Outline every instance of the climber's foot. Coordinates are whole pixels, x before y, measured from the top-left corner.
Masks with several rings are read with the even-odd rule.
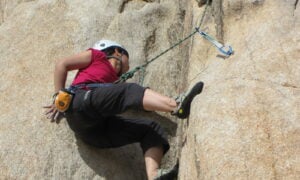
[[[159,169],[158,172],[157,176],[153,179],[156,180],[173,180],[177,179],[178,172],[179,168],[179,164],[177,161],[177,164],[171,169],[167,170],[163,169]]]
[[[204,84],[203,82],[198,82],[186,93],[180,95],[175,99],[178,105],[176,110],[171,113],[173,115],[178,117],[179,118],[184,119],[188,117],[190,113],[190,109],[192,101],[196,95],[200,94],[202,91]]]

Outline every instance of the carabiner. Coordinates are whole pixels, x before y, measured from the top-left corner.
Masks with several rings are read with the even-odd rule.
[[[210,42],[215,46],[216,46],[219,51],[227,56],[228,56],[232,55],[234,51],[233,50],[231,46],[225,46],[217,41],[212,37],[206,33],[202,31],[201,32],[199,28],[196,28],[196,31],[202,36]]]

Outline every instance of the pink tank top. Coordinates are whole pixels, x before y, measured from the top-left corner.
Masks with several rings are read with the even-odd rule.
[[[101,51],[94,49],[91,48],[87,50],[93,51],[92,52],[91,63],[86,67],[82,69],[79,69],[79,70],[72,83],[72,85],[84,84],[95,83],[112,83],[119,79],[118,78],[117,74],[112,66],[109,61],[108,61],[105,53]]]

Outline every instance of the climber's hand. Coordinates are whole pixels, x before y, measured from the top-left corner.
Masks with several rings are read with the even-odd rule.
[[[53,122],[59,123],[62,117],[61,115],[62,115],[56,108],[54,104],[50,104],[52,105],[43,106],[43,108],[48,109],[45,112],[45,114],[49,120],[50,118],[52,123]]]

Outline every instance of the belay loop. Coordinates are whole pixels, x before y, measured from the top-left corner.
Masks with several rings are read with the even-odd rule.
[[[196,30],[199,34],[210,42],[215,46],[217,47],[220,52],[227,56],[228,56],[232,55],[234,51],[233,50],[231,46],[226,46],[220,43],[213,38],[209,35],[206,33],[202,31],[200,31],[200,30],[197,26]]]

